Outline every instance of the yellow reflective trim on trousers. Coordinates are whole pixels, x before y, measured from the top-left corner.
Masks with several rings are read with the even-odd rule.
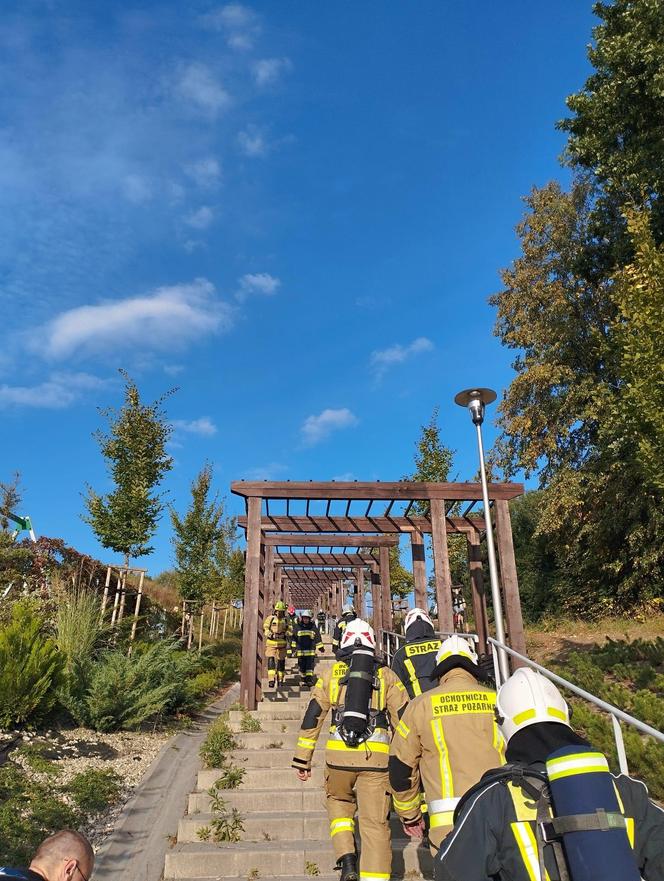
[[[372,752],[389,754],[389,744],[369,740],[361,744],[357,747],[349,747],[342,741],[332,740],[328,740],[326,746],[327,749],[338,751],[346,751],[356,753],[360,750],[367,749]]]
[[[366,879],[366,881],[389,881],[390,877],[390,873],[374,873],[364,872],[360,871],[359,879]]]
[[[297,743],[297,747],[301,748],[310,749],[315,749],[316,743],[314,739],[303,737],[299,737]]]
[[[422,694],[422,692],[413,662],[408,657],[403,663],[409,674],[409,678],[413,691],[413,696],[418,696]]]
[[[401,801],[397,799],[396,795],[393,794],[393,802],[396,809],[402,811],[409,810],[416,807],[420,807],[420,798],[419,794],[415,797],[409,800],[405,801]]]
[[[330,821],[330,835],[333,836],[340,832],[347,831],[352,833],[355,828],[355,823],[353,818],[347,817],[339,818]]]
[[[510,824],[530,881],[541,881],[541,877],[537,847],[535,836],[530,823],[526,822],[518,822]],[[545,868],[545,881],[550,881],[550,877],[548,872]]]
[[[452,773],[449,758],[442,721],[439,717],[431,720],[431,724],[434,740],[439,756],[439,760],[442,789],[442,798],[448,798],[454,796],[454,789]]]
[[[430,814],[430,828],[437,828],[443,826],[453,826],[454,811],[446,811],[434,814]]]

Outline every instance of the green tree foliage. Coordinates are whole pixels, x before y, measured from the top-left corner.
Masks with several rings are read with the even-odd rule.
[[[107,496],[101,496],[89,487],[86,501],[87,515],[84,519],[89,523],[103,546],[124,555],[126,564],[130,558],[148,554],[152,549],[149,543],[155,532],[163,507],[163,500],[155,490],[172,466],[172,459],[166,454],[166,444],[173,430],[166,420],[162,405],[167,395],[150,404],[142,403],[137,385],[124,371],[120,371],[125,380],[125,397],[123,405],[119,411],[108,409],[101,412],[109,421],[109,433],[96,435],[115,487]]]
[[[211,465],[206,463],[191,485],[191,504],[185,515],[180,517],[173,508],[170,513],[174,533],[173,542],[179,591],[184,599],[201,601],[210,598],[222,598],[228,579],[237,563],[233,553],[232,543],[235,523],[224,516],[224,505],[217,495],[210,497],[213,472]]]
[[[30,566],[31,552],[23,543],[12,538],[13,533],[16,527],[12,521],[0,514],[0,589],[12,584],[21,586],[28,573]],[[0,511],[5,510],[17,514],[22,500],[22,493],[20,483],[20,476],[17,471],[7,482],[0,482]]]
[[[573,116],[559,123],[559,127],[569,133],[566,155],[567,161],[575,167],[589,170],[601,185],[602,192],[615,197],[620,205],[640,200],[643,193],[659,201],[664,191],[664,5],[661,0],[615,0],[611,3],[596,2],[593,9],[602,22],[593,30],[594,44],[589,47],[588,55],[594,71],[581,90],[566,100]],[[657,230],[662,233],[663,206],[656,203]]]
[[[32,601],[24,600],[12,605],[10,622],[0,629],[0,728],[9,728],[15,725],[40,722],[54,706],[57,686],[60,680],[62,668],[62,659],[54,641],[45,634],[45,622]]]
[[[399,546],[389,547],[390,581],[392,597],[406,598],[414,590],[414,578],[412,572],[408,569],[404,567],[401,561],[401,555]]]
[[[427,424],[421,426],[420,436],[416,443],[415,464],[415,470],[412,474],[405,476],[402,480],[428,482],[446,482],[449,478],[449,473],[452,467],[454,451],[442,443],[439,421],[439,408],[435,407]],[[413,505],[413,509],[419,514],[429,514],[429,502],[419,501]]]

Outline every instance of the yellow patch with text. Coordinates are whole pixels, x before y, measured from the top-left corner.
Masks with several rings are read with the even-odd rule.
[[[440,647],[441,643],[439,640],[429,641],[429,642],[410,645],[405,645],[405,652],[407,657],[413,657],[411,656],[437,652]]]
[[[492,693],[481,691],[466,691],[462,692],[452,692],[434,695],[431,698],[432,711],[434,716],[441,716],[485,713],[493,715],[496,697]]]

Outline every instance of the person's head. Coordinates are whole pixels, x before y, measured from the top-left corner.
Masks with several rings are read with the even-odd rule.
[[[518,733],[528,727],[540,723],[555,723],[570,727],[569,708],[561,693],[551,681],[536,671],[529,668],[519,668],[508,678],[498,691],[496,703],[496,713],[499,726],[507,743]]]
[[[74,830],[62,830],[45,839],[37,850],[30,865],[31,870],[41,875],[48,881],[89,881],[94,867],[94,853],[90,844],[84,836]]]
[[[410,610],[407,614],[404,621],[404,632],[407,638],[415,636],[424,636],[433,634],[434,630],[431,618],[425,610],[416,607]]]
[[[288,612],[291,617],[295,616],[295,608],[293,605],[289,605],[288,608]]]
[[[310,624],[313,617],[313,612],[309,609],[305,609],[301,612],[300,619],[303,624]]]
[[[356,614],[352,603],[346,603],[343,607],[342,611],[342,615],[346,620],[351,620],[356,618]]]
[[[460,668],[465,670],[477,678],[482,678],[481,670],[478,666],[478,657],[472,644],[469,640],[457,634],[453,635],[443,640],[436,656],[436,665],[431,674],[431,679],[440,679],[453,669]]]
[[[361,647],[375,652],[376,646],[375,634],[373,628],[365,621],[359,618],[353,618],[344,629],[341,639],[339,650],[339,654],[349,654],[357,648]]]
[[[286,610],[286,604],[282,601],[277,601],[274,607],[276,616],[279,618],[283,618],[285,614]]]

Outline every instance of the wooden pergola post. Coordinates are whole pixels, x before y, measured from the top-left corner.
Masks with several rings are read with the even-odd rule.
[[[385,547],[379,547],[379,572],[381,588],[382,616],[383,630],[392,631],[392,607],[391,594],[390,571],[389,548]]]
[[[487,650],[488,621],[480,543],[480,536],[478,530],[469,530],[467,534],[467,552],[472,592],[473,611],[475,624],[475,631],[478,635],[480,652],[484,654]]]
[[[414,598],[416,607],[428,611],[426,565],[425,547],[422,532],[418,529],[413,529],[410,534],[411,544],[412,564],[414,580]]]
[[[433,549],[436,598],[438,613],[438,629],[442,632],[453,632],[452,586],[448,552],[445,507],[444,499],[431,499],[430,504],[432,532],[432,545]]]
[[[365,600],[364,569],[358,566],[355,570],[356,596],[356,610],[358,617],[364,619],[365,615]]]
[[[382,644],[383,621],[382,608],[382,594],[380,577],[377,562],[371,566],[371,585],[373,616],[373,627],[375,632],[378,645]]]
[[[525,655],[526,649],[523,621],[518,588],[518,582],[512,535],[511,520],[507,500],[494,500],[496,541],[500,565],[500,572],[503,591],[503,597],[507,635],[507,640],[511,648],[520,653]],[[523,666],[522,662],[514,658],[509,658],[513,669]]]
[[[259,497],[252,496],[247,499],[247,544],[245,572],[244,626],[243,631],[240,694],[241,703],[248,709],[256,709],[258,683],[257,674],[258,641],[261,539],[261,501]]]

